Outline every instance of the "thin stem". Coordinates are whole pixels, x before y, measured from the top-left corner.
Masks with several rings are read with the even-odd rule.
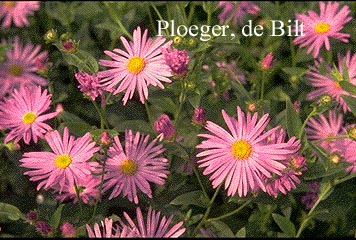
[[[144,102],[146,103],[144,103],[146,111],[150,126],[154,127],[153,126],[153,122],[151,113],[148,106],[147,101]]]
[[[149,19],[151,23],[151,26],[153,27],[151,27],[155,33],[156,36],[158,34],[155,23],[154,23],[151,11],[148,11]]]
[[[239,212],[245,207],[252,202],[252,199],[251,199],[247,201],[242,205],[238,208],[231,212],[218,217],[208,219],[207,221],[215,221],[223,219],[230,216],[238,213]]]
[[[304,230],[308,223],[312,218],[311,216],[314,211],[318,205],[327,195],[332,188],[331,183],[325,190],[322,194],[321,192],[321,194],[316,202],[308,213],[306,218],[304,219],[299,228],[297,232],[296,237],[300,237],[301,234],[303,230]]]
[[[315,144],[320,142],[325,141],[336,139],[340,139],[349,138],[349,136],[347,135],[339,135],[337,136],[330,136],[323,138],[313,141],[311,141]]]
[[[290,42],[290,46],[291,56],[292,67],[296,67],[296,63],[295,54],[296,56],[295,49],[293,44],[293,40],[292,37],[289,38]]]
[[[155,11],[157,15],[161,21],[165,21],[164,20],[161,15],[159,11],[156,7],[151,1],[150,3],[151,5]],[[167,37],[168,36],[170,35],[168,30],[166,29],[165,29]]]
[[[100,116],[100,129],[103,130],[105,129],[105,126],[108,127],[108,124],[105,117],[105,108],[102,108],[102,111],[96,102],[94,101],[92,101],[95,108],[99,114]]]
[[[175,126],[179,117],[179,115],[182,109],[182,107],[184,103],[186,98],[186,94],[185,81],[182,80],[181,82],[181,86],[182,90],[179,97],[179,106],[175,114],[174,120],[173,123]]]
[[[338,179],[334,181],[334,185],[337,185],[344,182],[356,177],[356,173],[348,175],[346,177],[339,179]]]
[[[77,198],[78,198],[78,200],[80,211],[80,215],[82,215],[83,210],[82,199],[80,197],[80,193],[77,185],[75,181],[74,182],[74,186]]]
[[[220,189],[223,184],[220,184],[217,188],[213,196],[208,205],[208,207],[202,219],[195,229],[194,228],[193,235],[193,236],[196,235],[197,232],[206,221],[211,210],[213,204],[218,194]]]
[[[104,2],[106,1],[103,2],[108,11],[110,16],[117,24],[122,32],[131,40],[134,38],[132,36],[123,25],[121,21],[117,15],[113,12],[113,8],[110,7],[108,2]]]
[[[94,218],[97,210],[98,204],[101,199],[102,194],[102,190],[104,181],[105,169],[106,165],[106,161],[103,162],[103,167],[101,175],[101,180],[99,188],[99,195],[96,201],[93,212],[92,216],[92,220]]]
[[[196,5],[195,4],[194,2],[191,2],[189,12],[187,21],[187,25],[190,26],[193,19],[194,14]]]
[[[265,72],[266,71],[262,70],[262,81],[261,86],[260,99],[262,103],[264,96],[265,79]]]
[[[300,139],[301,139],[304,132],[304,129],[307,123],[312,116],[314,116],[314,115],[316,112],[316,108],[313,108],[313,109],[309,115],[307,117],[303,123],[303,124],[299,132],[298,137]]]
[[[194,167],[193,169],[194,173],[196,176],[199,184],[203,192],[205,198],[209,199],[209,197],[204,187],[204,185],[203,185],[198,172],[196,168]]]

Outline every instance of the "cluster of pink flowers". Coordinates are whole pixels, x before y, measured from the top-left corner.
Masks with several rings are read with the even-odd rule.
[[[222,114],[229,131],[208,120],[205,127],[210,133],[204,133],[197,135],[206,138],[196,147],[203,150],[196,155],[202,158],[198,160],[199,167],[204,168],[203,174],[207,175],[211,174],[210,179],[214,188],[218,187],[223,181],[228,196],[233,196],[237,192],[239,196],[246,196],[250,190],[256,192],[260,189],[265,192],[271,193],[271,191],[267,191],[266,187],[268,180],[275,176],[282,176],[284,171],[289,167],[289,160],[293,157],[297,157],[301,142],[294,137],[285,142],[285,134],[283,130],[278,126],[266,131],[266,128],[269,123],[269,114],[263,115],[261,119],[257,122],[258,113],[254,113],[252,117],[249,111],[246,116],[239,106],[237,106],[237,118],[230,117],[223,109]],[[285,188],[291,190],[293,178],[284,178],[280,177],[278,183],[274,188],[286,193],[282,185],[291,185]],[[288,174],[298,175],[294,172]]]
[[[47,65],[48,51],[41,51],[40,45],[22,44],[19,37],[13,39],[13,48],[6,53],[6,57],[0,66],[0,130],[6,134],[4,143],[24,144],[28,145],[42,141],[47,145],[48,151],[25,152],[20,160],[20,164],[29,180],[37,183],[36,191],[51,190],[60,202],[70,201],[74,203],[81,202],[87,204],[98,203],[106,193],[109,201],[120,196],[126,198],[133,204],[138,205],[143,196],[153,198],[153,185],[164,185],[171,172],[169,159],[165,155],[164,141],[179,141],[178,126],[165,112],[152,125],[157,134],[152,140],[150,135],[126,128],[124,136],[119,135],[112,138],[104,131],[97,144],[90,131],[80,136],[72,135],[68,127],[53,129],[50,121],[56,121],[62,110],[59,104],[57,110],[51,110],[52,96],[46,88],[48,81],[39,74]],[[203,175],[209,176],[213,189],[223,185],[228,197],[235,196],[242,197],[263,192],[275,198],[282,194],[286,195],[301,183],[301,176],[308,168],[306,158],[301,150],[301,140],[289,135],[280,125],[273,126],[269,113],[260,114],[256,103],[250,103],[245,113],[241,104],[236,106],[236,117],[230,116],[225,109],[220,110],[227,129],[207,119],[207,113],[202,104],[197,107],[190,118],[191,123],[202,128],[198,136],[203,139],[192,149],[197,150],[188,166],[183,166],[191,173],[194,167],[202,168]],[[137,94],[140,103],[146,104],[151,86],[163,89],[172,82],[173,77],[184,76],[189,72],[190,55],[186,49],[173,49],[172,42],[163,37],[149,38],[147,29],[143,31],[138,26],[133,32],[132,42],[123,37],[119,38],[124,48],[103,51],[111,60],[99,59],[99,66],[108,68],[91,74],[81,71],[74,74],[80,91],[94,102],[100,97],[104,100],[106,92],[115,95],[122,94],[123,106]],[[348,173],[356,173],[356,126],[344,124],[343,114],[352,111],[342,96],[356,97],[341,87],[340,82],[347,78],[349,84],[356,85],[356,55],[347,50],[346,55],[339,54],[337,67],[326,66],[326,71],[320,72],[322,64],[316,61],[305,74],[306,83],[315,88],[307,94],[307,100],[314,100],[324,95],[334,98],[338,104],[335,109],[310,118],[305,129],[307,140],[324,149],[332,165],[344,161],[351,164],[344,170]],[[93,225],[86,224],[88,237],[180,237],[186,230],[183,221],[175,223],[172,215],[167,218],[150,206],[145,216],[137,205],[135,221],[125,211],[116,225],[111,217]],[[307,54],[313,53],[314,59],[321,58],[322,46],[331,51],[330,37],[347,44],[350,34],[340,32],[346,23],[351,21],[349,6],[345,6],[338,11],[339,3],[319,2],[320,15],[311,10],[306,14],[296,14],[296,18],[304,23],[305,34],[294,39],[293,44],[308,48]],[[0,16],[3,28],[10,28],[12,21],[17,28],[29,25],[28,17],[39,9],[40,1],[30,2],[6,2],[0,4]],[[220,1],[218,7],[223,8],[219,16],[220,23],[232,20],[233,25],[241,24],[247,14],[256,15],[261,9],[252,2],[243,1],[236,3]],[[236,61],[216,61],[215,65],[232,80],[247,86],[248,82],[243,72],[236,67]],[[301,201],[310,209],[317,200],[318,183],[311,183],[311,192],[302,197]],[[260,71],[268,71],[273,67],[274,55],[270,51],[260,63]],[[45,236],[49,236],[53,230],[47,222],[35,221],[36,230]],[[75,237],[75,227],[66,221],[61,227],[62,236]],[[216,236],[201,227],[200,232],[206,236]],[[299,104],[296,100],[294,106],[297,112],[301,111]],[[229,91],[224,91],[224,98],[229,101]],[[69,41],[63,47],[73,47]],[[210,87],[216,87],[213,79]]]

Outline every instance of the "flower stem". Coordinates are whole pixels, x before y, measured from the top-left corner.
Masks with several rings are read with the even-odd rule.
[[[262,80],[261,87],[260,98],[261,102],[263,102],[264,94],[265,77],[265,71],[262,70]]]
[[[110,7],[109,2],[105,2],[105,1],[103,2],[108,11],[110,16],[117,24],[122,32],[131,40],[134,38],[132,36],[123,25],[121,21],[117,15],[113,12],[113,8]]]
[[[101,200],[102,192],[103,185],[105,172],[106,163],[106,159],[103,163],[103,166],[101,176],[101,180],[99,188],[99,195],[95,203],[95,204],[92,216],[91,218],[93,219],[95,216],[97,209],[99,201]]]
[[[106,126],[108,129],[108,124],[105,117],[105,107],[104,107],[100,109],[100,108],[96,102],[94,101],[92,101],[93,104],[98,113],[99,113],[100,117],[100,129],[103,130],[104,130]]]
[[[196,6],[194,2],[191,2],[190,5],[189,13],[188,16],[187,25],[190,26],[193,19],[194,14],[195,10],[195,6]]]
[[[223,184],[222,182],[217,188],[213,196],[208,205],[208,207],[202,219],[195,229],[194,230],[192,236],[193,234],[193,236],[197,234],[197,232],[206,221],[211,210],[213,204],[218,194],[220,189]]]
[[[177,122],[177,121],[179,117],[179,115],[182,109],[182,107],[186,99],[186,92],[185,81],[182,80],[181,83],[182,90],[179,97],[179,106],[175,114],[174,120],[173,123],[175,127]]]
[[[295,54],[296,56],[295,49],[293,44],[293,40],[292,37],[289,38],[290,42],[290,47],[291,57],[292,67],[296,67],[296,61]]]
[[[155,5],[151,2],[150,2],[152,7],[161,21],[165,21],[164,20],[161,15],[159,11]],[[165,29],[167,37],[168,36],[170,35],[168,30],[166,29]]]
[[[324,141],[326,141],[336,139],[342,139],[349,138],[349,136],[347,135],[340,135],[336,136],[330,136],[323,138],[313,141],[314,144]]]
[[[218,217],[208,219],[207,221],[209,222],[211,221],[215,221],[223,219],[230,216],[238,213],[239,212],[245,207],[252,202],[252,199],[251,199],[247,201],[242,205],[238,208],[231,212]]]
[[[202,189],[204,196],[206,199],[209,199],[209,197],[199,176],[199,174],[196,168],[194,167],[193,169],[194,173],[196,176],[199,184]]]
[[[300,236],[302,232],[305,228],[309,222],[312,218],[312,214],[320,202],[325,199],[325,195],[326,197],[332,189],[332,185],[330,183],[321,194],[320,194],[318,199],[311,209],[308,213],[306,218],[304,219],[299,228],[297,232],[296,237],[300,237]]]
[[[307,123],[310,119],[316,112],[316,108],[313,108],[313,109],[307,117],[303,123],[303,124],[300,130],[298,135],[298,139],[301,139],[303,135],[305,127]]]
[[[144,103],[146,111],[150,126],[153,127],[153,122],[151,113],[148,106],[147,101],[146,100],[145,103]]]

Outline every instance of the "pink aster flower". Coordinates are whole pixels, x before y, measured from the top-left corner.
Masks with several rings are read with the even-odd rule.
[[[263,60],[262,59],[261,66],[262,70],[267,71],[268,69],[269,71],[272,66],[272,64],[274,57],[274,56],[272,52],[271,52],[267,54]]]
[[[139,27],[133,32],[133,42],[129,42],[123,37],[120,38],[126,50],[126,52],[120,49],[115,49],[112,51],[105,51],[105,54],[112,58],[114,60],[100,60],[99,64],[103,66],[113,68],[108,70],[101,71],[97,74],[100,79],[100,83],[110,91],[119,85],[113,92],[113,94],[117,94],[126,90],[123,100],[123,104],[125,105],[127,101],[133,97],[135,89],[137,89],[141,101],[143,104],[148,97],[148,86],[150,85],[157,86],[164,90],[164,85],[160,82],[165,82],[170,83],[171,81],[168,77],[172,76],[170,68],[167,64],[162,54],[161,48],[166,48],[171,45],[171,41],[166,42],[166,38],[158,37],[154,40],[150,38],[147,38],[148,30],[145,30],[141,37],[141,28]]]
[[[167,64],[171,69],[172,72],[177,75],[182,75],[186,73],[187,73],[188,69],[189,60],[190,60],[188,53],[186,50],[172,49],[172,47],[170,46],[162,49],[162,53],[165,59]]]
[[[92,200],[96,200],[99,196],[99,186],[101,181],[100,177],[93,175],[88,175],[83,178],[79,178],[76,182],[75,185],[67,184],[62,189],[60,185],[55,185],[52,187],[58,195],[57,194],[56,199],[62,202],[67,201],[65,200],[70,200],[74,203],[78,203],[78,196],[77,191],[79,192],[79,196],[82,202],[86,204],[87,204]]]
[[[61,226],[60,228],[62,233],[62,236],[65,238],[72,238],[76,237],[76,230],[74,225],[69,222],[64,222]]]
[[[307,94],[307,98],[311,100],[326,94],[332,96],[338,103],[342,108],[344,112],[350,111],[350,109],[346,103],[343,99],[341,95],[345,95],[352,96],[351,94],[342,89],[339,83],[340,80],[343,80],[343,62],[345,61],[349,77],[350,83],[356,86],[356,53],[351,57],[350,51],[347,51],[345,58],[339,55],[338,62],[338,67],[337,71],[332,69],[327,75],[323,75],[319,72],[317,68],[311,68],[306,74],[307,80],[310,85],[316,88],[316,89]]]
[[[19,166],[30,169],[23,174],[29,175],[31,181],[40,181],[37,187],[38,191],[42,186],[46,190],[51,187],[55,188],[58,183],[59,187],[59,192],[61,193],[67,185],[72,186],[87,176],[91,174],[93,166],[91,164],[94,162],[88,162],[99,149],[91,139],[92,137],[90,133],[86,133],[84,136],[76,138],[70,135],[67,127],[64,127],[63,138],[57,130],[51,131],[45,135],[45,139],[52,150],[52,152],[28,152],[24,153],[23,157],[20,161],[21,165]]]
[[[85,72],[77,72],[79,73],[75,73],[75,77],[79,83],[80,84],[78,87],[82,93],[86,95],[91,98],[92,102],[93,100],[94,102],[97,97],[102,95],[104,89],[100,86],[99,81],[99,77],[98,79],[97,74],[93,74],[91,75]]]
[[[343,133],[342,127],[343,123],[343,114],[337,114],[335,110],[330,110],[328,113],[328,118],[325,117],[324,114],[321,114],[316,117],[312,117],[308,122],[305,131],[309,140],[313,141],[314,140],[318,140],[323,139],[329,137],[334,137]],[[330,140],[325,140],[318,143],[318,145],[330,151],[334,151],[335,139]]]
[[[6,59],[0,66],[0,82],[1,86],[0,91],[0,98],[4,97],[6,94],[11,93],[14,88],[18,88],[25,85],[35,85],[46,86],[48,81],[35,73],[40,69],[38,63],[39,62],[45,63],[49,52],[45,51],[40,52],[40,45],[35,46],[31,44],[27,44],[23,47],[18,37],[15,37],[13,48],[6,53]]]
[[[53,118],[58,115],[58,112],[43,114],[50,109],[51,99],[52,94],[47,94],[47,90],[41,91],[41,86],[31,88],[29,87],[23,87],[18,90],[14,88],[14,91],[10,98],[5,98],[0,104],[0,129],[9,129],[10,131],[5,140],[6,143],[14,139],[15,143],[19,142],[22,138],[26,144],[30,144],[31,138],[36,144],[39,138],[43,139],[46,132],[53,129],[48,124],[44,123],[45,121]]]
[[[143,238],[177,238],[183,234],[186,229],[180,227],[184,224],[182,221],[176,224],[170,228],[169,227],[172,222],[174,216],[172,215],[168,217],[168,220],[164,215],[161,219],[161,212],[153,210],[151,206],[150,206],[147,213],[146,222],[141,210],[138,206],[136,212],[137,214],[136,223],[132,220],[130,216],[124,211],[124,216],[127,221],[127,224],[122,221],[119,222],[123,226],[128,226],[132,229],[136,231],[136,236]]]
[[[10,27],[12,22],[14,23],[16,27],[20,27],[29,26],[29,22],[27,18],[29,16],[33,15],[35,11],[39,10],[40,6],[40,1],[4,1],[0,2],[0,19],[4,18],[3,19],[2,26],[4,28],[8,28]]]
[[[328,2],[327,5],[323,2],[319,2],[320,11],[320,15],[313,11],[312,10],[308,11],[308,15],[302,14],[296,14],[296,19],[304,24],[304,34],[300,33],[300,35],[295,38],[293,42],[295,44],[300,45],[300,47],[304,47],[309,46],[307,52],[309,55],[313,50],[313,56],[314,58],[318,57],[320,49],[325,45],[326,50],[330,50],[330,45],[329,38],[333,38],[341,41],[347,43],[350,36],[350,34],[342,33],[340,32],[346,23],[353,19],[349,16],[350,10],[347,5],[343,6],[340,11],[337,11],[339,7],[339,2]]]
[[[306,159],[302,156],[297,153],[300,148],[300,142],[293,138],[289,140],[290,145],[288,149],[295,153],[289,155],[287,158],[280,161],[286,168],[282,171],[282,175],[276,175],[269,179],[264,176],[263,177],[266,187],[266,193],[276,198],[279,193],[286,194],[297,187],[295,186],[301,182],[298,176],[302,175],[302,171],[306,170]],[[287,136],[285,129],[280,129],[277,131],[267,139],[266,143],[280,144],[284,143]]]
[[[159,134],[158,138],[161,140],[166,139],[172,139],[176,134],[176,129],[173,124],[170,118],[167,114],[162,114],[154,123],[154,128]]]
[[[237,3],[237,8],[234,2],[230,1],[219,1],[218,7],[223,8],[222,12],[220,13],[218,17],[220,22],[220,24],[222,24],[226,21],[231,18],[233,18],[233,24],[235,27],[238,23],[242,24],[245,18],[248,14],[252,15],[256,15],[260,12],[260,8],[257,5],[250,1],[241,1]]]
[[[287,159],[291,154],[295,154],[298,148],[292,146],[300,142],[293,137],[286,143],[282,142],[277,144],[267,142],[268,138],[277,131],[278,127],[265,131],[269,121],[269,113],[263,115],[261,119],[257,122],[258,113],[254,113],[252,117],[249,111],[246,117],[244,112],[237,106],[237,119],[231,117],[222,109],[222,114],[230,132],[208,120],[205,127],[210,133],[198,134],[198,136],[206,138],[196,148],[204,150],[196,155],[201,158],[198,162],[200,168],[207,167],[203,172],[204,176],[212,173],[210,179],[214,188],[224,182],[225,187],[228,191],[227,196],[233,196],[237,191],[239,196],[246,196],[250,187],[253,191],[257,186],[266,192],[265,184],[261,177],[265,176],[268,180],[273,174],[282,175],[282,171],[287,167],[281,161]]]
[[[159,185],[164,185],[168,172],[168,160],[160,156],[164,151],[162,144],[156,145],[157,138],[150,142],[149,141],[149,135],[141,135],[138,131],[135,135],[131,130],[125,130],[125,151],[123,148],[117,135],[114,138],[114,142],[108,152],[108,157],[105,168],[106,172],[104,177],[105,181],[103,191],[113,188],[113,190],[108,199],[116,198],[121,193],[131,201],[135,201],[136,205],[139,201],[137,194],[137,188],[149,197],[152,198],[152,191],[149,183],[152,182]]]
[[[192,122],[197,125],[203,125],[205,123],[206,119],[206,114],[204,109],[202,105],[200,104],[198,108],[194,110],[193,119],[192,117]]]
[[[86,228],[88,235],[89,238],[119,238],[134,237],[136,236],[135,231],[126,226],[123,226],[121,230],[120,227],[117,223],[114,227],[113,224],[113,219],[107,218],[105,218],[104,221],[101,221],[101,226],[97,223],[95,223],[93,229],[91,228],[89,224],[86,224]]]

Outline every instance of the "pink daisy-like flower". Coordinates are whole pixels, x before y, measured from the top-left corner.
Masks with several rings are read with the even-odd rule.
[[[47,94],[47,90],[41,91],[41,86],[31,88],[29,87],[23,87],[18,90],[14,88],[14,91],[10,98],[5,98],[0,104],[0,129],[9,129],[10,131],[5,140],[5,144],[13,139],[15,143],[19,142],[22,138],[26,144],[29,144],[31,139],[37,144],[38,138],[43,139],[46,132],[53,129],[48,124],[44,123],[45,121],[53,118],[59,114],[55,112],[44,114],[50,107],[52,94]]]
[[[279,161],[287,167],[282,171],[282,175],[276,175],[269,179],[264,176],[263,177],[266,187],[266,193],[276,198],[280,191],[282,194],[286,194],[291,190],[296,188],[296,184],[298,184],[302,181],[297,177],[302,174],[302,171],[306,170],[306,159],[302,156],[295,153],[286,158],[286,159]],[[284,143],[287,136],[285,129],[280,129],[277,131],[267,139],[267,143],[279,144]],[[293,152],[298,152],[300,148],[300,142],[295,139],[296,138],[292,138],[288,141],[291,143],[289,149]],[[255,191],[259,190],[257,188]]]
[[[31,44],[27,44],[23,47],[18,37],[15,37],[13,45],[13,49],[8,51],[6,54],[6,59],[0,66],[0,81],[1,85],[0,92],[0,99],[6,95],[6,94],[11,93],[14,88],[18,88],[25,85],[35,85],[46,86],[48,81],[35,73],[40,69],[39,62],[43,63],[46,62],[48,56],[48,52],[44,51],[40,52],[40,45],[35,46]]]
[[[248,14],[252,15],[256,15],[260,12],[260,8],[257,5],[250,1],[241,1],[237,3],[237,8],[235,3],[230,1],[219,1],[218,7],[223,8],[221,12],[218,17],[221,24],[225,23],[224,22],[232,17],[233,19],[232,23],[235,27],[238,23],[242,24],[245,18]]]
[[[113,219],[107,218],[105,218],[104,221],[101,221],[101,226],[97,223],[95,223],[93,229],[91,229],[90,225],[86,223],[86,228],[88,235],[89,238],[121,238],[132,237],[136,237],[136,231],[134,231],[128,227],[127,226],[123,226],[121,230],[120,227],[117,223],[114,228],[113,225]]]
[[[326,94],[332,96],[338,103],[342,108],[344,112],[350,111],[350,109],[346,102],[343,99],[341,95],[345,95],[352,96],[351,94],[342,89],[339,83],[340,80],[343,80],[343,62],[345,61],[349,77],[350,83],[356,86],[356,53],[351,57],[350,51],[347,51],[345,58],[339,55],[338,62],[338,71],[332,70],[327,75],[323,75],[319,72],[317,68],[311,68],[306,74],[307,80],[310,85],[316,88],[316,89],[307,94],[307,98],[311,100]]]
[[[139,201],[137,194],[137,188],[147,195],[148,197],[152,198],[152,193],[149,182],[152,182],[160,185],[164,185],[168,172],[168,159],[160,156],[165,150],[161,144],[155,146],[157,139],[149,142],[149,135],[143,136],[138,131],[135,135],[131,130],[125,130],[125,151],[123,148],[117,135],[114,138],[114,142],[108,152],[108,158],[106,162],[105,170],[106,172],[104,177],[105,181],[103,191],[105,191],[113,187],[113,190],[108,199],[116,198],[121,193],[131,201],[135,201],[136,205]]]
[[[204,176],[212,173],[211,178],[214,189],[225,180],[225,189],[228,189],[227,196],[232,196],[237,192],[240,197],[247,195],[249,188],[253,190],[258,186],[264,191],[266,191],[265,184],[261,177],[271,178],[273,173],[278,175],[282,175],[282,171],[287,167],[281,161],[287,159],[291,154],[295,154],[298,148],[294,147],[299,141],[293,137],[286,143],[282,142],[277,144],[273,143],[268,143],[267,139],[277,131],[279,126],[264,132],[269,122],[269,113],[263,115],[261,119],[257,121],[258,114],[256,112],[252,117],[249,111],[246,117],[244,112],[237,105],[237,119],[229,116],[223,109],[222,114],[230,132],[210,121],[207,121],[205,128],[212,133],[200,134],[198,136],[206,138],[196,147],[204,150],[196,155],[203,158],[198,161],[199,167],[206,168],[203,172]]]
[[[40,6],[40,1],[4,1],[0,2],[0,19],[4,18],[3,19],[2,26],[4,28],[8,28],[10,27],[12,22],[14,23],[16,27],[20,27],[29,26],[29,22],[27,18],[29,16],[33,15],[35,11],[39,10]]]
[[[88,175],[84,177],[86,178],[81,178],[76,181],[76,187],[75,185],[71,185],[69,184],[64,186],[60,193],[58,193],[61,188],[58,184],[52,187],[58,194],[55,198],[63,202],[67,200],[72,200],[73,204],[78,202],[77,190],[79,192],[79,196],[81,200],[83,203],[87,204],[92,200],[96,199],[99,197],[99,193],[100,177],[92,175]]]
[[[173,49],[170,45],[168,48],[164,48],[162,49],[162,53],[165,59],[167,64],[175,75],[182,75],[188,72],[188,67],[189,61],[190,59],[187,51],[185,50]]]
[[[75,77],[78,81],[80,85],[78,87],[82,93],[86,95],[91,98],[92,102],[93,100],[94,102],[97,97],[102,95],[104,90],[99,84],[99,79],[97,76],[97,74],[93,74],[91,75],[85,72],[77,72],[79,73],[75,73]]]
[[[139,27],[133,32],[133,42],[129,42],[123,37],[120,38],[126,50],[126,52],[120,49],[115,49],[112,51],[105,51],[105,54],[112,58],[114,60],[100,60],[99,64],[106,67],[111,67],[112,69],[98,72],[98,76],[100,79],[100,83],[110,91],[116,87],[119,84],[118,88],[112,92],[114,95],[126,90],[123,100],[124,106],[128,100],[132,98],[136,87],[141,101],[143,104],[148,97],[148,86],[150,85],[157,86],[164,90],[164,85],[160,82],[165,82],[170,83],[171,81],[168,77],[172,76],[170,67],[166,63],[165,59],[162,54],[161,48],[166,48],[171,45],[171,41],[166,42],[166,39],[162,37],[158,37],[154,40],[150,38],[147,38],[148,30],[145,30],[141,37],[141,28]]]
[[[335,110],[330,110],[328,113],[328,120],[322,113],[316,117],[312,117],[308,122],[305,130],[308,138],[310,141],[323,139],[329,137],[334,137],[343,133],[342,129],[343,121],[343,114],[337,114]],[[330,139],[332,140],[327,140],[319,142],[318,145],[330,151],[334,151],[335,139]]]
[[[63,191],[67,185],[72,186],[76,183],[78,183],[92,172],[92,162],[88,162],[99,149],[99,147],[95,147],[96,143],[91,141],[92,137],[90,133],[86,133],[84,136],[76,138],[70,135],[67,127],[64,127],[63,138],[57,130],[51,131],[45,135],[45,139],[52,150],[52,152],[28,152],[24,153],[23,157],[20,161],[21,165],[19,166],[30,169],[23,174],[29,175],[31,181],[40,181],[37,187],[38,191],[42,186],[46,190],[51,187],[56,187],[57,183],[59,186],[59,194]]]
[[[120,223],[122,227],[128,226],[135,231],[137,237],[146,238],[177,238],[183,234],[186,229],[180,227],[184,224],[182,221],[176,224],[169,229],[169,227],[173,219],[173,215],[169,216],[168,219],[164,215],[161,219],[161,212],[153,210],[150,205],[148,212],[146,220],[146,224],[140,208],[138,207],[136,210],[137,216],[136,221],[137,219],[137,225],[125,211],[124,216],[127,221],[127,224],[120,220]]]
[[[159,137],[160,141],[164,139],[173,139],[173,137],[177,134],[176,129],[172,122],[170,118],[167,114],[162,114],[154,123],[154,128],[158,133],[159,131],[158,139]]]
[[[326,50],[330,50],[330,45],[329,38],[333,38],[341,41],[347,43],[350,36],[350,34],[342,33],[340,32],[346,23],[353,19],[349,16],[350,10],[347,5],[343,6],[339,12],[337,11],[339,7],[339,2],[328,2],[327,5],[323,2],[319,2],[320,11],[320,15],[313,11],[312,10],[308,11],[308,15],[302,14],[296,14],[296,19],[304,24],[304,34],[300,33],[300,35],[295,38],[293,42],[295,44],[300,45],[300,47],[304,47],[309,46],[307,52],[309,55],[313,50],[313,56],[314,58],[318,57],[320,49],[325,45]]]

